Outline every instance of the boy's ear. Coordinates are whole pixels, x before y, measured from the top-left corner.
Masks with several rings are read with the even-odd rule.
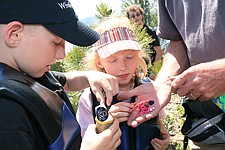
[[[21,39],[20,33],[23,31],[24,27],[25,26],[21,23],[17,21],[15,21],[8,23],[6,26],[5,31],[4,29],[4,34],[5,42],[6,42],[8,46],[13,47],[19,46],[18,45]]]

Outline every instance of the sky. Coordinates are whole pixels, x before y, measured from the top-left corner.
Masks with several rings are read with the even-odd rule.
[[[121,4],[121,0],[70,0],[70,2],[72,5],[76,13],[77,14],[79,19],[83,19],[85,18],[94,16],[96,13],[96,5],[100,3],[101,2],[102,2],[108,5],[114,10],[116,11],[117,9],[120,13]]]
[[[113,11],[116,11],[116,13],[120,13],[121,9],[121,4],[122,4],[121,0],[69,0],[74,9],[76,14],[77,14],[79,19],[81,20],[86,18],[95,16],[96,12],[97,13],[96,9],[96,5],[97,5],[101,2],[105,3],[106,4],[110,7],[111,7]],[[73,46],[73,45],[67,42],[66,43],[66,48],[65,46],[66,51],[69,51]]]

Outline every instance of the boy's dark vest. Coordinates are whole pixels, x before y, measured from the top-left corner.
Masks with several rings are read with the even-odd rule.
[[[58,150],[71,149],[76,150],[80,149],[81,139],[80,132],[80,128],[75,117],[73,110],[71,110],[71,105],[63,89],[53,75],[49,73],[45,74],[45,83],[49,84],[54,89],[58,89],[54,92],[52,91],[32,79],[18,71],[4,64],[0,63],[0,96],[16,102],[22,106],[27,113],[30,120],[35,124],[37,129],[40,134],[46,148],[51,149]],[[70,108],[64,102],[68,103]]]
[[[127,122],[124,122],[120,123],[120,128],[122,132],[121,141],[121,145],[116,149],[119,150],[153,150],[154,148],[150,145],[151,139],[156,138],[160,138],[160,132],[157,120],[157,117],[143,123],[137,127],[135,128],[133,128],[127,125]],[[96,98],[92,91],[93,109],[92,107],[93,113],[94,114],[93,116],[95,121],[95,107],[99,105],[99,103]],[[136,79],[135,80],[135,87],[143,83],[150,82],[147,78],[144,78],[141,82]],[[117,95],[113,97],[112,105],[113,104],[120,102],[122,102],[117,99]],[[131,102],[135,102],[135,97],[131,97]]]

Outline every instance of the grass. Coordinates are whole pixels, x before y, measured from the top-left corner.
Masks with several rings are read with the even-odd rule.
[[[174,94],[173,94],[169,103],[165,108],[167,115],[167,116],[164,121],[164,124],[168,131],[169,131],[170,135],[170,144],[167,149],[168,150],[183,150],[183,140],[184,136],[181,133],[181,129],[182,125],[186,118],[182,117],[184,113],[184,110],[182,106],[182,100],[178,95]],[[190,147],[186,148],[189,149],[189,148]]]

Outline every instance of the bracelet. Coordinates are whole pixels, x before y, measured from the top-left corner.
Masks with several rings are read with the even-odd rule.
[[[132,111],[138,108],[140,111],[136,116],[136,118],[144,114],[149,114],[147,113],[151,112],[155,110],[155,108],[153,105],[152,107],[150,106],[154,104],[154,100],[143,100],[143,97],[139,97],[141,98],[141,101],[137,102],[134,103],[134,107],[133,107]]]

